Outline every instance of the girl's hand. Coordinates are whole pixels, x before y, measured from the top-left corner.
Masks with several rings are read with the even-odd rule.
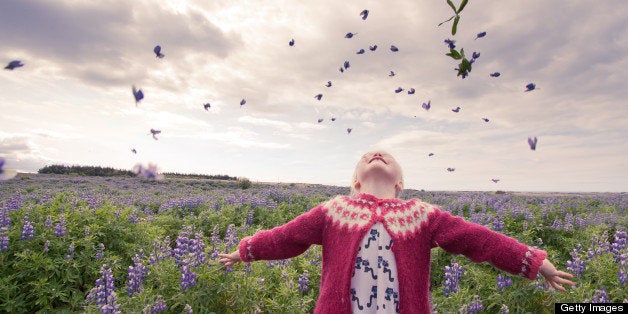
[[[574,287],[575,283],[569,280],[562,278],[564,277],[571,278],[575,278],[572,274],[557,270],[553,264],[549,260],[545,259],[542,264],[539,270],[540,273],[544,278],[547,285],[556,289],[560,291],[567,291],[561,284],[566,284]]]
[[[223,264],[225,266],[230,266],[236,263],[241,262],[241,259],[238,251],[237,250],[233,252],[228,254],[218,254],[219,260],[219,262]]]

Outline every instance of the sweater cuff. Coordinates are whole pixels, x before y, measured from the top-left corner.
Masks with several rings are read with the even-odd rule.
[[[250,243],[252,238],[251,236],[247,236],[240,241],[238,248],[239,253],[240,257],[243,262],[250,262],[255,260],[255,259],[251,251],[251,243]]]
[[[529,247],[528,248],[522,260],[522,266],[520,275],[527,279],[534,280],[537,276],[541,266],[547,255],[546,251]]]

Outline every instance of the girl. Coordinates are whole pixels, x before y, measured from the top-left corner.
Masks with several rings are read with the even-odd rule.
[[[372,312],[429,313],[430,250],[437,246],[452,254],[463,254],[475,262],[489,262],[498,269],[530,279],[535,279],[538,273],[544,277],[548,285],[560,291],[565,291],[563,284],[574,286],[573,282],[564,278],[574,278],[571,274],[557,270],[546,257],[546,252],[520,243],[516,240],[477,224],[471,223],[418,199],[406,201],[397,198],[403,187],[402,169],[394,158],[386,152],[375,151],[364,154],[355,168],[351,196],[338,196],[321,204],[284,225],[260,232],[241,240],[237,251],[229,254],[219,254],[219,260],[225,267],[241,261],[287,259],[303,253],[313,244],[322,245],[322,270],[320,284],[320,292],[314,313],[349,313]]]

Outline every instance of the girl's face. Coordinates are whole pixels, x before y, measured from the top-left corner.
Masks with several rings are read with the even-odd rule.
[[[382,181],[388,181],[393,186],[400,190],[402,189],[402,169],[393,156],[384,151],[372,151],[363,155],[356,166],[354,181],[359,183],[367,180],[374,179]]]

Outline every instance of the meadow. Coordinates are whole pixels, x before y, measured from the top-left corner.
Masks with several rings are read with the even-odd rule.
[[[117,313],[310,313],[315,306],[321,265],[321,249],[316,245],[300,256],[288,260],[260,261],[225,268],[217,262],[217,253],[234,251],[241,237],[282,224],[335,195],[349,193],[349,188],[317,185],[253,183],[250,187],[235,181],[176,178],[154,181],[131,177],[93,177],[40,174],[22,174],[8,181],[0,181],[0,312],[19,313],[52,312]],[[626,247],[628,220],[628,193],[569,193],[445,192],[406,190],[401,197],[405,199],[416,197],[440,206],[445,210],[513,237],[524,243],[546,250],[550,259],[558,268],[575,274],[577,285],[564,293],[549,290],[540,279],[530,281],[497,270],[490,265],[473,263],[465,257],[450,255],[438,248],[432,250],[431,283],[433,313],[475,312],[496,313],[552,313],[556,302],[627,302],[628,251]]]

